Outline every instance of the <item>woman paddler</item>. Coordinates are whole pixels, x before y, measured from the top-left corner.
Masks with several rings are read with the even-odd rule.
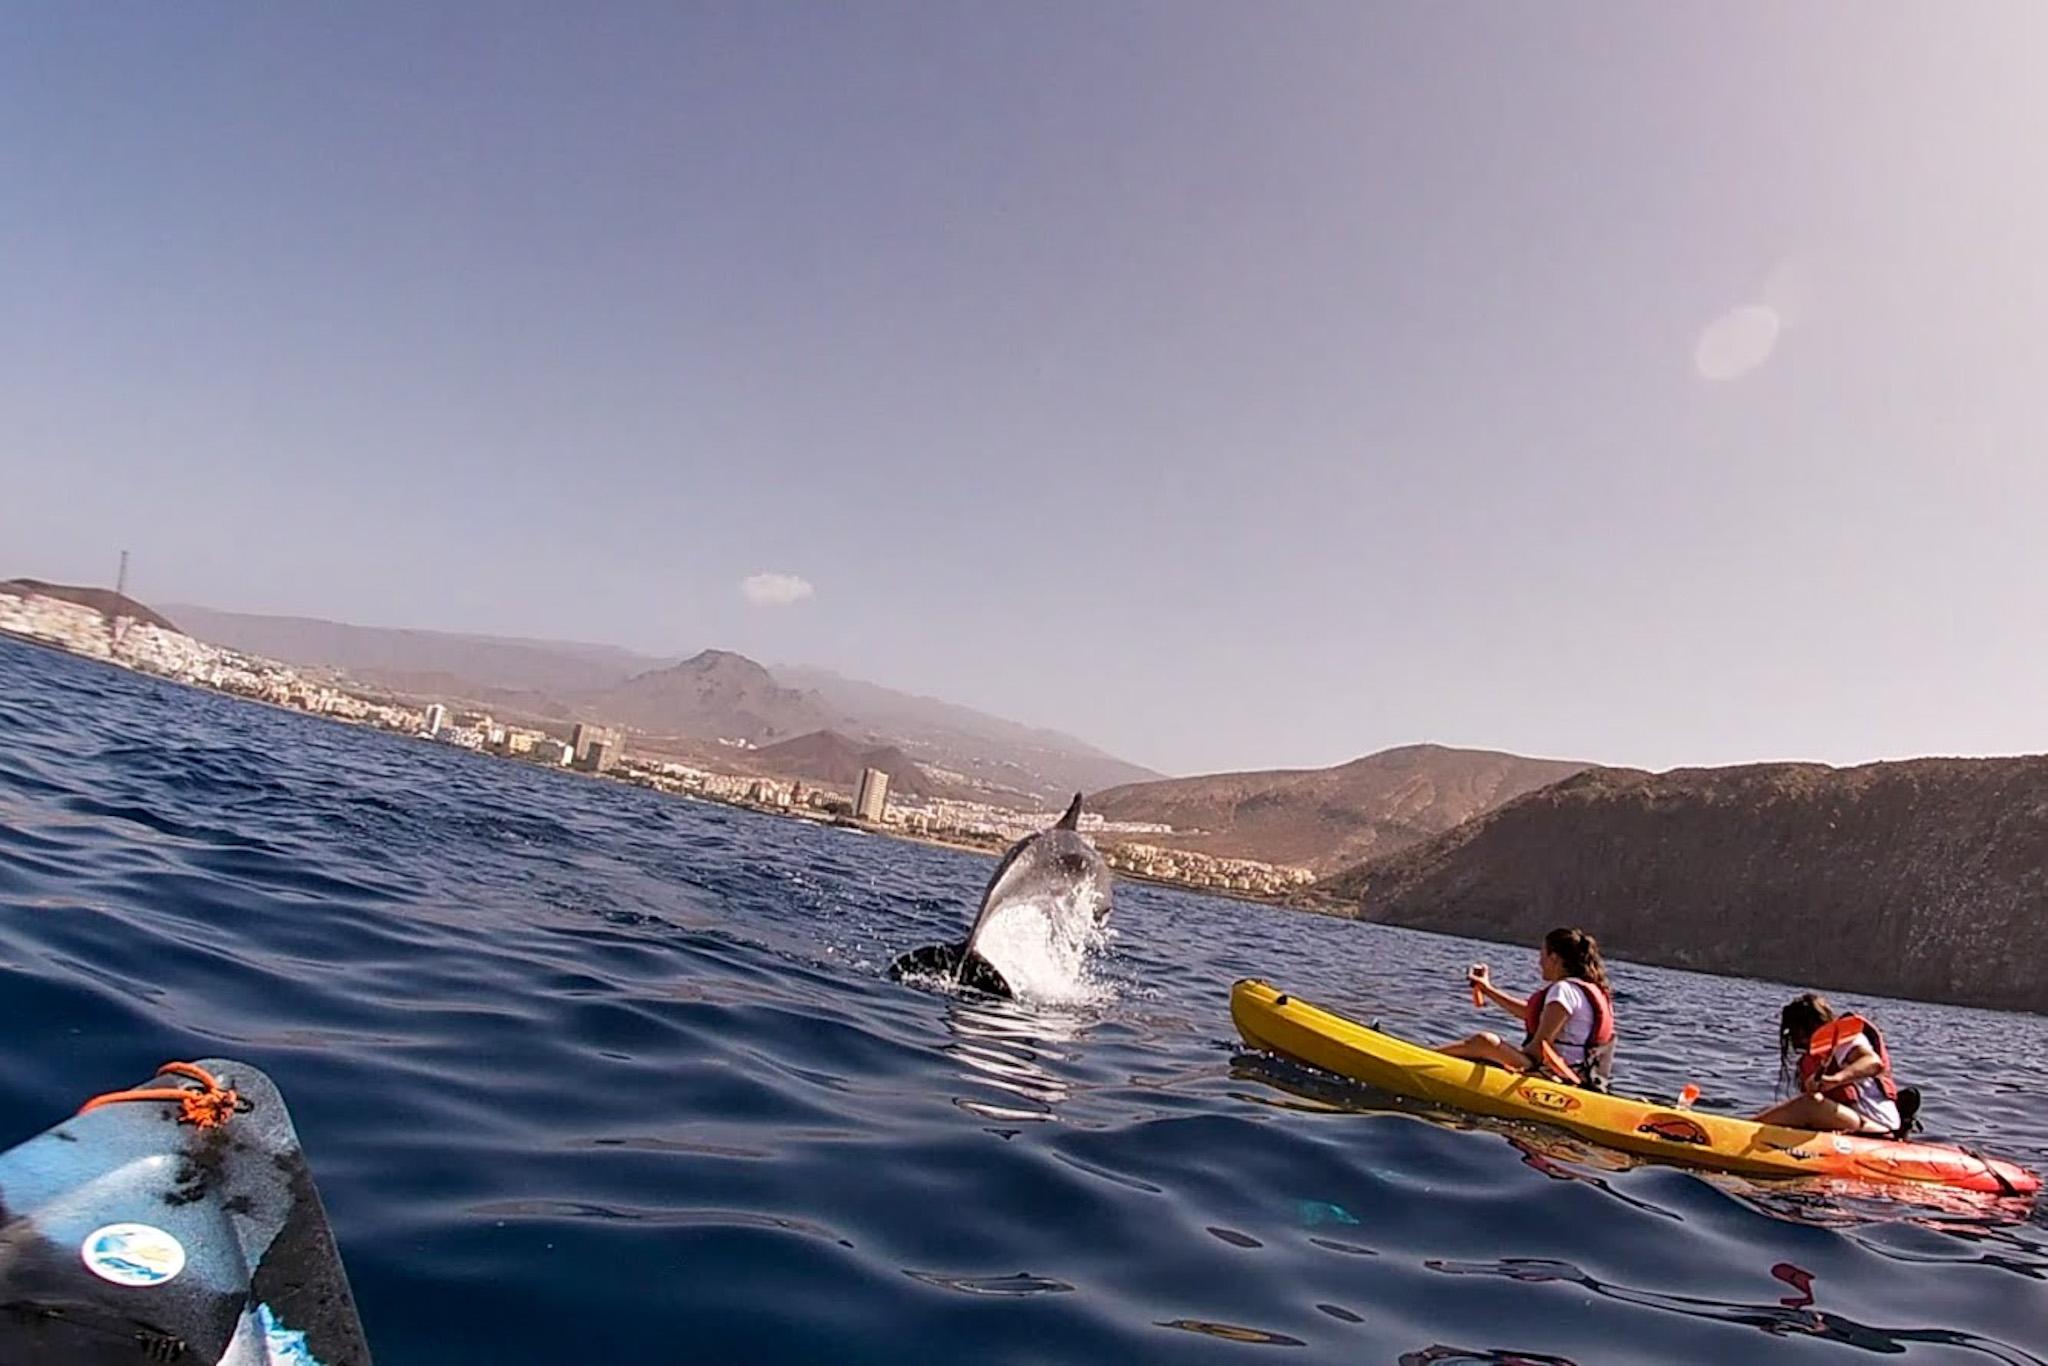
[[[1545,985],[1526,999],[1496,988],[1485,964],[1472,966],[1467,978],[1476,1004],[1491,1001],[1523,1022],[1521,1044],[1512,1044],[1491,1031],[1482,1031],[1437,1050],[1449,1056],[1492,1064],[1519,1072],[1546,1070],[1600,1092],[1609,1089],[1615,1033],[1611,993],[1596,939],[1579,928],[1558,928],[1545,935],[1538,963]]]
[[[1825,997],[1808,992],[1788,1003],[1780,1013],[1780,1089],[1794,1094],[1754,1116],[1758,1122],[1803,1129],[1902,1137],[1911,1125],[1919,1106],[1919,1091],[1896,1086],[1885,1042],[1876,1025],[1856,1015],[1839,1016]]]

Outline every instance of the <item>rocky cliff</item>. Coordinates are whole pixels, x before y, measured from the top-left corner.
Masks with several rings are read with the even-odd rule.
[[[1555,924],[1582,924],[1616,956],[1652,963],[1939,1001],[2048,1012],[2048,756],[2005,759],[1928,759],[1839,769],[1795,763],[1649,773],[1595,768],[1520,798],[1427,842],[1332,876],[1316,889],[1367,919],[1529,944]]]

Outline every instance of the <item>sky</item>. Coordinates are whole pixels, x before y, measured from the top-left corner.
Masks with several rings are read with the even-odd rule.
[[[2037,80],[2048,9],[2037,5],[1153,3],[209,4],[12,7],[0,16],[0,573],[106,583],[126,547],[137,597],[365,623],[599,641],[672,656],[711,646],[828,668],[1065,730],[1164,772],[1322,764],[1417,740],[1646,767],[2043,751],[2048,737],[2048,101]]]

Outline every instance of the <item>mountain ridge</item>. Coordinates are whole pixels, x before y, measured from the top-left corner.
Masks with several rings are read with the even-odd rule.
[[[683,661],[609,646],[539,638],[362,626],[300,616],[236,613],[187,604],[179,606],[198,638],[303,666],[325,668],[410,699],[466,702],[521,718],[558,722],[577,717],[608,723],[647,724],[648,734],[672,738],[695,724],[708,753],[719,736],[769,744],[830,728],[868,745],[897,744],[917,763],[956,774],[1010,806],[1062,799],[1069,793],[1159,776],[1059,731],[1031,727],[953,703],[864,682],[812,665],[765,666],[770,682],[754,681],[751,703],[733,702],[722,732],[684,705],[664,714],[653,696],[663,690],[658,681],[631,686],[634,679],[674,669]],[[607,698],[617,700],[638,720],[602,715]],[[808,698],[802,703],[771,688]]]
[[[650,735],[674,735],[744,742],[747,746],[763,746],[823,728],[829,712],[816,695],[780,686],[764,666],[736,652],[708,648],[673,665],[640,673],[611,688],[569,699],[593,719],[634,728]]]
[[[1363,919],[1511,942],[1533,942],[1555,924],[1582,924],[1618,956],[1654,964],[1995,1008],[2048,1011],[2048,982],[2038,945],[2048,913],[2048,758],[1927,758],[1838,768],[1805,762],[1680,769],[1658,773],[1595,767],[1496,808],[1430,840],[1341,871],[1318,883],[1313,894]]]
[[[1013,721],[942,699],[855,679],[815,666],[775,664],[769,668],[784,684],[816,693],[839,713],[838,727],[885,733],[914,749],[955,747],[970,739],[1010,750],[1013,762],[1028,763],[1032,755],[1058,754],[1063,758],[1064,780],[1049,784],[1042,794],[1063,800],[1075,788],[1090,791],[1131,782],[1157,779],[1160,775],[1059,730]],[[993,780],[995,772],[976,772],[972,776]]]
[[[1148,841],[1214,855],[1305,866],[1324,874],[1435,836],[1480,813],[1588,767],[1583,763],[1432,744],[1414,744],[1387,749],[1327,768],[1263,770],[1205,775],[1129,785],[1094,794],[1089,806],[1109,820],[1169,824],[1176,829],[1174,836],[1146,836]]]
[[[524,637],[402,628],[372,627],[314,617],[226,612],[189,603],[166,607],[180,615],[195,636],[231,648],[296,664],[334,668],[375,682],[377,673],[442,673],[480,686],[541,692],[590,691],[612,686],[640,673],[673,665],[676,659],[644,655],[615,646]]]

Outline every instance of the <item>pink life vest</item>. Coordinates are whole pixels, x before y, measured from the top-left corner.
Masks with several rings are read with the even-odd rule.
[[[1582,1058],[1565,1057],[1561,1047],[1560,1055],[1565,1061],[1576,1065],[1589,1089],[1606,1092],[1611,1074],[1615,1037],[1615,1022],[1611,1003],[1606,992],[1584,978],[1567,978],[1586,993],[1593,1005],[1595,1016],[1593,1031],[1584,1045]],[[1551,984],[1547,984],[1528,998],[1524,1008],[1525,1047],[1534,1037],[1540,1022]]]

